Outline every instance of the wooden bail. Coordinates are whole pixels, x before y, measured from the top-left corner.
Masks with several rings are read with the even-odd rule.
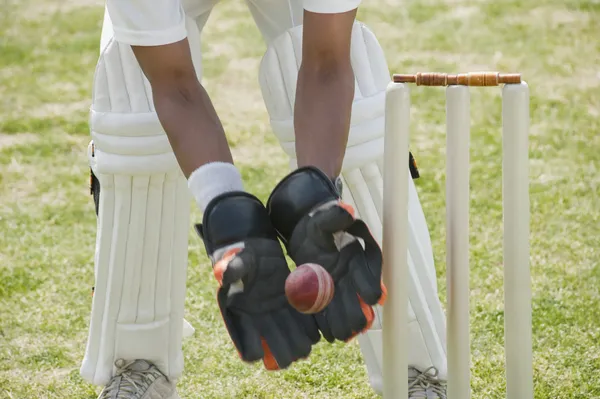
[[[512,74],[503,74],[496,72],[474,72],[458,74],[451,74],[431,72],[420,72],[415,74],[393,74],[393,81],[396,83],[414,83],[418,86],[446,86],[453,85],[476,86],[497,86],[501,84],[521,84],[521,75],[516,73]]]

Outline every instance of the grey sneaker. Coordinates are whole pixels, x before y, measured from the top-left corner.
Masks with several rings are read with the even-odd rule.
[[[176,391],[175,384],[167,379],[167,377],[159,371],[157,367],[147,361],[141,360],[127,361],[120,359],[115,362],[118,371],[101,393],[98,399],[180,399]]]
[[[415,399],[419,398],[424,399],[447,399],[446,390],[446,383],[438,378],[438,370],[434,367],[430,367],[423,371],[413,367],[409,367],[409,399]]]

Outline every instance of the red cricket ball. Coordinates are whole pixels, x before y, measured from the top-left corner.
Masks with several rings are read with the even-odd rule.
[[[297,310],[302,313],[309,314],[317,313],[324,309],[331,301],[334,295],[334,282],[330,274],[322,266],[312,263],[308,263],[298,266],[287,278],[285,284],[285,294],[290,304]]]

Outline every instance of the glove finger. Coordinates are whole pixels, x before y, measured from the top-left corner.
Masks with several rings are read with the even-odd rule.
[[[362,312],[366,319],[366,324],[363,328],[362,330],[357,330],[357,334],[367,330],[371,328],[374,320],[375,318],[375,313],[372,306],[371,306],[367,304],[359,297],[359,301],[361,308]]]
[[[259,332],[254,325],[252,318],[248,314],[240,313],[229,318],[233,320],[232,326],[235,330],[238,342],[239,342],[238,352],[240,353],[242,360],[249,362],[254,362],[263,358],[264,353]]]
[[[348,326],[348,318],[345,311],[346,307],[344,303],[345,299],[342,290],[336,285],[336,293],[332,301],[325,310],[332,334],[337,340],[343,340],[349,337],[352,332],[350,326]]]
[[[346,230],[354,221],[354,210],[348,205],[340,201],[335,205],[316,211],[311,218],[311,222],[314,223],[317,228],[323,232],[332,234],[338,232]]]
[[[361,244],[361,252],[363,256],[366,267],[370,274],[380,280],[382,275],[382,270],[383,258],[381,248],[371,233],[367,225],[361,220],[357,220],[347,229],[347,233],[355,237],[362,239],[364,247]]]
[[[308,338],[312,344],[316,344],[320,340],[321,336],[319,332],[318,322],[313,315],[307,314],[302,314],[298,312],[290,307],[290,313],[299,327]]]
[[[239,356],[244,360],[243,350],[244,352],[244,346],[241,341],[240,332],[239,322],[234,314],[228,311],[226,307],[227,298],[226,293],[222,293],[220,289],[217,296],[219,307],[223,321],[231,339],[237,351]]]
[[[347,322],[349,332],[341,339],[344,340],[348,340],[358,332],[362,331],[368,323],[368,318],[361,304],[360,298],[357,294],[352,284],[347,283],[340,286],[344,300],[343,300]]]
[[[276,322],[283,334],[287,338],[292,355],[294,360],[308,357],[311,351],[313,342],[309,336],[305,332],[302,322],[293,317],[291,309],[287,309],[278,314]],[[313,318],[307,315],[306,317],[311,319]]]
[[[353,332],[352,336],[345,341],[347,342],[351,340],[358,335],[370,329],[374,321],[375,313],[372,307],[368,305],[359,297],[359,303],[363,314],[366,320],[365,326],[360,330]]]
[[[327,318],[327,314],[323,311],[314,315],[315,321],[320,331],[323,336],[329,343],[332,343],[336,340],[331,329],[330,324]]]
[[[270,370],[274,370],[274,368],[268,368],[276,365],[278,369],[285,369],[292,363],[294,359],[287,340],[283,335],[281,330],[271,316],[266,316],[261,321],[260,331],[261,335],[264,340],[264,344],[268,349],[265,353],[264,362],[266,367]]]
[[[376,304],[380,299],[382,295],[382,286],[380,278],[373,276],[369,269],[362,252],[359,252],[351,259],[349,267],[351,271],[352,281],[357,293],[367,304],[372,305]]]

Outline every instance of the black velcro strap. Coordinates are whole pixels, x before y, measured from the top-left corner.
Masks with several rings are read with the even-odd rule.
[[[90,168],[90,193],[93,197],[95,207],[95,211],[97,216],[99,215],[99,211],[100,191],[100,183],[98,179]]]

